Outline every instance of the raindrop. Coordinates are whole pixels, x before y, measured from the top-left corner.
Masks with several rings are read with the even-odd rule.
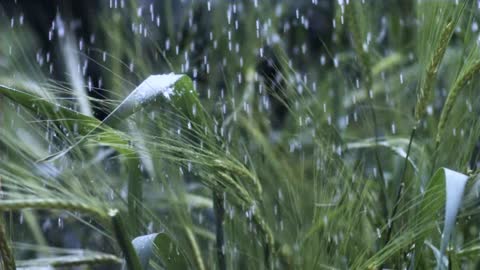
[[[426,109],[427,113],[429,116],[433,115],[433,109],[432,105],[428,105]]]
[[[478,24],[475,20],[472,24],[471,28],[472,32],[477,32],[479,28]]]
[[[93,87],[92,84],[92,80],[90,76],[88,78],[88,84],[87,82],[88,86],[88,91],[91,92]]]
[[[63,218],[59,217],[57,222],[58,228],[63,229],[64,227],[64,222]]]

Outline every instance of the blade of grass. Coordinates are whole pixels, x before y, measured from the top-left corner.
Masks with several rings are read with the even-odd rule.
[[[456,219],[461,204],[466,183],[469,177],[461,173],[444,168],[443,171],[446,190],[445,220],[444,227],[441,240],[440,257],[442,259],[444,255],[449,242],[452,231],[453,231]],[[444,268],[444,265],[442,264],[443,260],[439,260],[437,268],[442,269]]]
[[[130,240],[124,224],[120,214],[118,210],[111,209],[108,214],[111,219],[111,222],[116,240],[121,249],[124,254],[128,270],[143,270],[138,256]]]
[[[123,261],[114,255],[104,254],[97,252],[89,252],[84,255],[79,254],[51,257],[29,260],[18,261],[18,267],[35,268],[48,266],[57,267],[66,267],[85,266],[90,266],[102,264],[119,264]]]
[[[68,27],[65,26],[64,22],[61,17],[57,14],[55,21],[57,25],[57,31],[59,38],[59,44],[61,48],[62,53],[71,86],[74,94],[77,98],[81,113],[88,116],[93,116],[92,110],[89,102],[87,92],[86,94],[83,78],[78,69],[80,65],[80,60],[78,56],[75,52],[74,45],[76,42],[74,38],[69,31]]]

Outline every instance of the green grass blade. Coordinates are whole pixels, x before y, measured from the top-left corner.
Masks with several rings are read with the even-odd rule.
[[[122,251],[125,257],[126,263],[128,270],[142,270],[141,263],[139,258],[130,240],[121,216],[118,210],[110,210],[108,214],[110,216],[113,229],[116,240]]]

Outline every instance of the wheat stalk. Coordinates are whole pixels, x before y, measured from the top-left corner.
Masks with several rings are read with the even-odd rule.
[[[372,73],[370,56],[367,51],[363,48],[362,31],[359,26],[361,25],[356,16],[360,14],[360,12],[355,12],[358,3],[352,2],[347,7],[346,13],[348,21],[349,28],[351,29],[352,40],[354,49],[359,59],[360,64],[363,76],[365,79],[365,85],[366,95],[369,96],[369,92],[372,87]]]
[[[474,75],[480,71],[480,60],[476,60],[455,82],[448,95],[441,113],[439,123],[437,128],[436,141],[437,145],[441,140],[441,136],[444,129],[450,113],[453,107],[461,89],[472,79]]]
[[[426,75],[421,85],[420,91],[417,99],[417,103],[415,109],[415,118],[417,122],[423,118],[425,114],[427,105],[432,94],[433,90],[434,83],[438,72],[439,67],[444,55],[453,32],[455,24],[451,19],[446,25],[441,34],[437,49],[435,51],[426,71]]]
[[[0,217],[0,255],[2,259],[3,265],[5,268],[5,270],[15,270],[16,268],[15,264],[15,260],[11,249],[9,244],[7,240],[7,236],[4,227],[2,219]]]
[[[194,254],[195,261],[198,268],[198,269],[203,270],[205,270],[206,269],[204,264],[200,250],[200,247],[199,247],[196,239],[193,232],[192,231],[189,227],[186,227],[185,230],[187,235],[188,241],[189,241]]]
[[[142,269],[140,261],[138,255],[135,250],[130,239],[126,230],[124,222],[121,215],[117,209],[110,209],[108,213],[116,240],[122,251],[124,255],[126,262],[127,268],[130,270],[140,270]]]

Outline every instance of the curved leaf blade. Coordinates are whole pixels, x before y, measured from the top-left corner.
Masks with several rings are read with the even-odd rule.
[[[437,268],[445,268],[445,262],[449,262],[444,257],[445,252],[455,225],[456,217],[462,202],[464,190],[469,176],[446,168],[440,168],[431,179],[428,185],[422,204],[419,215],[420,219],[435,219],[435,214],[440,207],[445,207],[445,216],[444,227],[442,233],[440,248],[438,253],[435,257],[437,258]]]
[[[451,234],[454,228],[455,223],[458,212],[462,202],[464,190],[468,179],[468,176],[458,172],[444,168],[443,167],[446,189],[445,222],[441,242],[440,254],[442,258],[448,245]]]
[[[184,99],[190,95],[196,95],[190,78],[187,75],[170,73],[171,74],[151,75],[136,87],[104,120],[108,125],[114,125],[118,123],[118,121],[126,118],[144,108],[155,103],[164,104],[171,104],[182,109],[184,106],[177,106],[180,100]]]
[[[150,269],[149,265],[150,261],[157,257],[161,258],[161,263],[164,265],[166,269],[188,269],[189,264],[182,252],[168,235],[164,233],[156,233],[152,234],[136,237],[132,242],[132,244],[139,257],[143,269]]]

